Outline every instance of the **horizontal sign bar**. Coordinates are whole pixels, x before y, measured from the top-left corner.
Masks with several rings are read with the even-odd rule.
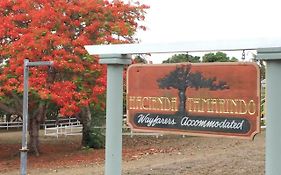
[[[189,52],[196,52],[219,51],[225,51],[248,50],[255,50],[263,48],[272,48],[281,47],[281,38],[258,38],[256,39],[249,39],[225,40],[203,41],[180,42],[178,43],[152,43],[146,44],[142,43],[138,44],[123,44],[101,45],[86,45],[85,48],[90,55],[97,55],[120,54],[139,54],[154,53]]]
[[[27,61],[26,66],[30,67],[35,66],[49,66],[53,65],[53,61],[39,61],[37,62],[28,62]]]

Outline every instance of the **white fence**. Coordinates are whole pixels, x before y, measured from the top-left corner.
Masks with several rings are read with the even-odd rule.
[[[22,122],[0,122],[0,130],[2,128],[8,130],[10,129],[8,128],[21,128],[22,126]]]
[[[44,128],[45,126],[49,127],[54,126],[52,127],[59,125],[68,125],[75,124],[75,122],[79,122],[80,121],[75,118],[61,118],[58,120],[46,120],[45,123],[41,124],[41,128],[42,127]],[[8,130],[14,128],[22,128],[22,122],[0,122],[0,129],[4,129]]]
[[[61,135],[67,136],[70,135],[81,135],[82,133],[82,128],[83,128],[79,120],[75,122],[71,122],[61,123],[60,124],[55,126],[51,126],[45,125],[44,128],[44,135],[47,136],[54,136],[58,138],[60,134]]]

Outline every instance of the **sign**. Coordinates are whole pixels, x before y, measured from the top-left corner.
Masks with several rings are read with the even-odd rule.
[[[128,68],[127,86],[127,120],[129,125],[133,130],[153,132],[163,132],[192,135],[218,136],[246,138],[253,138],[260,130],[260,80],[259,69],[257,65],[253,63],[197,63],[193,64],[189,63],[179,64],[143,65],[138,64],[132,65]]]

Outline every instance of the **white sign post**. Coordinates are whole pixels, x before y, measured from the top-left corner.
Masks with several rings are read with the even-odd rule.
[[[281,139],[280,135],[281,131],[281,116],[280,118],[281,110],[281,83],[280,79],[281,73],[281,48],[272,48],[268,49],[258,49],[258,58],[266,61],[266,150],[265,154],[266,162],[266,171],[265,171],[267,175],[280,175],[281,171],[281,165],[280,167],[281,157],[281,150],[280,152],[281,144]]]
[[[105,149],[106,147],[105,158],[106,159],[105,166],[105,175],[121,175],[122,153],[122,133],[123,111],[123,69],[124,65],[131,63],[131,59],[126,55],[122,55],[110,55],[102,56],[100,60],[100,64],[107,64],[107,84],[106,107],[106,144]]]

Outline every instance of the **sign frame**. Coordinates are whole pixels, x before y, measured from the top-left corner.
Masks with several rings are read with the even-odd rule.
[[[256,63],[246,62],[230,62],[232,63],[227,62],[221,63],[223,62],[219,62],[215,63],[191,63],[193,64],[187,63],[165,64],[155,64],[151,65],[147,64],[135,64],[130,66],[127,71],[127,94],[126,92],[127,98],[127,123],[133,131],[142,132],[155,132],[166,133],[186,135],[197,136],[220,137],[234,138],[249,139],[253,139],[256,134],[260,132],[260,73],[259,68]],[[150,127],[145,127],[136,126],[136,124],[132,122],[132,116],[129,105],[129,100],[130,102],[129,96],[131,93],[129,78],[131,69],[133,69],[137,67],[147,68],[148,67],[155,67],[164,68],[168,66],[180,66],[183,65],[190,65],[199,67],[204,66],[249,66],[253,67],[256,71],[256,79],[255,77],[256,83],[255,89],[256,95],[256,102],[255,100],[256,107],[255,120],[254,125],[251,119],[250,123],[251,121],[250,127],[254,127],[256,129],[252,130],[250,135],[240,134],[232,134],[228,132],[227,134],[224,134],[224,132],[218,132],[214,131],[208,132],[201,131],[199,130],[194,132],[189,129],[188,130],[174,129],[166,129],[164,128],[163,130],[158,128],[157,129]],[[216,117],[218,116],[212,115],[208,117]],[[240,117],[237,116],[233,117],[235,118],[235,119]],[[242,118],[245,119],[244,115]],[[159,68],[158,71],[160,70]]]

